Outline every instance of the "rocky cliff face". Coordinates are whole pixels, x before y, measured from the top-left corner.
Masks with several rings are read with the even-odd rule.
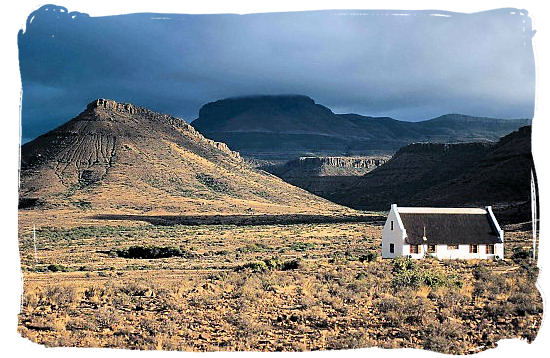
[[[354,176],[366,174],[387,161],[391,157],[387,156],[363,157],[336,157],[300,157],[282,164],[263,167],[263,169],[292,183],[289,178],[299,178],[315,176]]]
[[[385,157],[301,157],[296,160],[298,166],[303,168],[314,167],[325,167],[348,168],[363,168],[367,170],[370,170],[384,163],[389,158]]]

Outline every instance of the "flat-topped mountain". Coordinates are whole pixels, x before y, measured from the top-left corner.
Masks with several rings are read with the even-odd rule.
[[[396,120],[388,117],[371,117],[354,114],[335,114],[328,108],[315,102],[307,96],[295,95],[280,95],[278,96],[256,96],[229,98],[206,104],[201,108],[198,118],[192,122],[193,126],[207,137],[227,143],[230,148],[238,151],[245,156],[260,159],[291,159],[302,156],[369,155],[383,153],[391,153],[408,144],[415,142],[436,142],[440,143],[461,142],[496,141],[501,137],[531,122],[527,119],[500,119],[451,114],[419,122],[409,122]]]
[[[229,213],[279,212],[283,213],[313,210],[340,210],[338,206],[327,202],[262,171],[251,168],[240,158],[239,154],[228,149],[225,144],[206,139],[191,126],[182,120],[165,114],[156,113],[145,108],[104,99],[99,99],[89,104],[82,113],[59,127],[22,146],[21,155],[20,197],[22,206],[39,205],[44,208],[63,207],[82,209],[97,209],[103,212],[128,212]]]

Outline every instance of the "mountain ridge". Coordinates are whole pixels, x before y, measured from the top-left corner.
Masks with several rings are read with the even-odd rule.
[[[230,148],[238,151],[245,156],[258,159],[290,159],[303,156],[330,156],[388,154],[408,144],[415,142],[461,142],[496,141],[502,136],[530,123],[530,119],[501,119],[485,117],[476,117],[460,114],[448,114],[418,122],[410,122],[397,120],[390,117],[373,117],[350,113],[336,114],[329,108],[317,103],[309,97],[301,95],[263,95],[223,99],[205,104],[199,112],[199,117],[190,123],[208,138],[227,143]]]

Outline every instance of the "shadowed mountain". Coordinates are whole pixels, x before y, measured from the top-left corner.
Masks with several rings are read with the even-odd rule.
[[[498,119],[451,114],[420,122],[405,122],[386,117],[370,117],[353,114],[335,114],[329,108],[315,103],[310,97],[297,95],[280,95],[278,96],[255,96],[224,99],[204,105],[192,125],[207,137],[227,143],[230,148],[238,151],[245,156],[261,159],[290,159],[301,156],[318,155],[364,155],[393,152],[399,148],[414,142],[435,142],[439,143],[458,142],[493,141],[531,122],[526,119]]]
[[[86,210],[97,209],[101,212],[164,213],[282,213],[341,210],[341,208],[284,182],[276,177],[248,166],[237,153],[229,150],[225,144],[206,139],[191,126],[180,119],[129,104],[118,103],[110,100],[99,99],[89,104],[86,109],[74,119],[22,146],[21,155],[20,206],[25,207],[56,207]]]
[[[392,202],[402,206],[412,205],[431,206],[476,206],[493,205],[498,213],[507,217],[507,221],[530,220],[531,172],[534,168],[531,152],[531,126],[525,126],[499,140],[496,144],[484,143],[443,144],[431,143],[412,144],[402,148],[386,163],[363,176],[352,179],[348,177],[324,177],[325,181],[332,181],[332,185],[325,184],[321,189],[306,186],[302,187],[337,203],[358,209],[386,210]],[[333,187],[333,191],[317,192],[328,187]]]

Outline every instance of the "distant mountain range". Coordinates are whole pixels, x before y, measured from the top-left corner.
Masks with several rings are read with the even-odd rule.
[[[285,182],[274,176],[248,166],[237,153],[229,150],[225,144],[206,139],[191,126],[180,119],[129,104],[99,99],[89,104],[82,113],[59,127],[21,146],[20,208],[60,208],[105,213],[141,213],[214,214],[287,213],[338,210],[342,208]]]
[[[531,124],[529,119],[500,119],[451,114],[418,122],[399,121],[388,117],[371,117],[354,114],[335,114],[328,108],[315,102],[307,96],[295,95],[281,95],[277,96],[252,96],[225,99],[206,104],[200,110],[198,118],[190,124],[208,138],[226,143],[232,150],[238,151],[244,156],[259,159],[287,160],[302,156],[321,155],[364,155],[392,153],[405,145],[416,142],[448,143],[455,142],[491,142],[523,126]]]

